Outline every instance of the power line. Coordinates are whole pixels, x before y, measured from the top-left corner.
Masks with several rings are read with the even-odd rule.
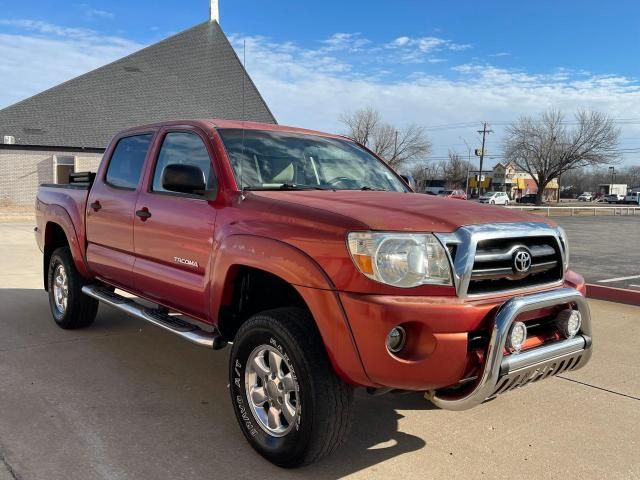
[[[468,128],[478,123],[477,121],[475,122],[465,122],[436,125],[428,125],[422,128],[426,131],[430,131],[447,130]],[[614,118],[610,120],[617,125],[640,125],[640,119],[636,118],[630,118],[626,119],[624,118],[616,119]],[[492,126],[508,126],[517,122],[517,118],[516,120],[501,120],[491,121]],[[575,126],[581,124],[576,121],[564,121],[559,123],[566,126]],[[539,120],[531,120],[532,123],[543,123]]]

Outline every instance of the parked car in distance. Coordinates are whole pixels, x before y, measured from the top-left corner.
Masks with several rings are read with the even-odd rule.
[[[482,203],[500,205],[508,205],[510,202],[508,195],[504,192],[494,191],[486,192],[481,196],[479,198],[479,202]]]
[[[615,203],[623,203],[625,200],[625,196],[621,194],[619,194],[613,193],[615,194],[610,194],[605,197],[606,202],[610,204]]]
[[[200,346],[216,350],[231,345],[226,382],[232,408],[244,437],[257,452],[276,465],[291,467],[314,462],[340,448],[362,403],[353,401],[356,386],[374,395],[398,391],[421,392],[439,408],[456,411],[472,408],[499,394],[585,366],[591,356],[592,332],[584,278],[570,270],[567,234],[550,219],[526,213],[417,194],[381,159],[345,137],[279,125],[227,120],[182,120],[132,128],[116,135],[106,150],[97,173],[73,176],[71,184],[41,184],[36,198],[36,240],[41,251],[43,280],[53,320],[60,328],[72,330],[91,326],[100,302]],[[487,201],[507,203],[506,193],[492,192]],[[170,411],[176,424],[189,407]],[[210,362],[210,355],[190,357]],[[568,398],[562,408],[575,408]],[[228,408],[217,406],[218,418]],[[161,345],[146,345],[141,348],[165,348]],[[161,336],[146,336],[148,343]]]
[[[467,196],[465,192],[462,190],[446,190],[442,192],[437,196],[448,198],[452,198],[456,199],[467,200]]]
[[[517,204],[518,203],[525,204],[534,204],[536,203],[537,195],[535,194],[526,194],[521,197],[516,199]]]
[[[578,201],[589,202],[593,201],[594,198],[592,193],[588,192],[583,192],[577,199]]]
[[[630,192],[625,196],[624,200],[624,204],[635,204],[640,205],[640,192]]]

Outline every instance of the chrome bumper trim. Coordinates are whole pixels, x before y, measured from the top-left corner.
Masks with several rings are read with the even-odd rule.
[[[571,339],[536,348],[516,354],[508,355],[502,362],[500,372],[502,374],[509,374],[515,371],[552,360],[584,350],[586,346],[590,344],[590,340],[581,335]]]
[[[574,288],[563,288],[556,290],[512,298],[503,304],[497,312],[489,343],[484,370],[476,387],[464,396],[450,396],[433,391],[427,393],[426,397],[440,408],[451,410],[467,410],[504,391],[566,371],[580,368],[588,362],[591,355],[591,320],[589,308],[583,295]],[[515,319],[522,313],[534,310],[564,304],[574,304],[582,316],[581,336],[505,357],[503,353],[509,330]]]

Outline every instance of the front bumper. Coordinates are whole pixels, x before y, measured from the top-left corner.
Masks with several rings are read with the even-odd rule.
[[[436,389],[427,393],[427,397],[438,407],[450,410],[463,410],[471,408],[497,395],[518,387],[526,385],[569,370],[575,370],[585,365],[591,357],[591,322],[589,308],[583,295],[573,288],[563,288],[556,290],[513,298],[504,303],[497,312],[490,339],[483,371],[474,387],[461,393],[439,393]],[[517,317],[528,312],[555,306],[562,304],[572,304],[582,314],[582,326],[580,334],[573,338],[548,344],[517,354],[503,355],[504,349],[510,327]]]
[[[340,292],[339,299],[351,331],[353,343],[367,379],[344,374],[342,378],[351,383],[374,388],[380,388],[419,391],[438,391],[457,386],[472,376],[477,376],[486,363],[486,354],[477,355],[477,351],[485,352],[499,312],[514,304],[512,300],[570,291],[582,299],[586,290],[584,279],[572,271],[567,271],[563,287],[551,290],[547,288],[527,293],[517,297],[512,293],[489,298],[465,299],[455,296],[435,296],[377,295]],[[392,355],[385,347],[385,339],[390,330],[397,325],[403,325],[410,335],[412,340],[403,355]],[[524,313],[519,320],[527,321],[553,316],[568,306],[559,299],[555,306],[530,310]],[[483,339],[481,346],[475,345],[474,340],[480,334]],[[339,350],[346,351],[347,344],[343,344]],[[313,309],[314,315],[322,315]]]

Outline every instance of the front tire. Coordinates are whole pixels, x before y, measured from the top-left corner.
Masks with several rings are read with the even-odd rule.
[[[331,367],[320,336],[310,315],[299,308],[281,308],[260,313],[247,320],[236,334],[230,359],[230,392],[234,411],[243,433],[252,447],[265,458],[276,465],[289,468],[312,463],[331,453],[345,441],[351,427],[353,403],[353,388],[340,380]]]
[[[72,256],[68,247],[62,247],[55,250],[52,255],[49,263],[47,280],[48,284],[49,303],[53,318],[58,326],[64,329],[76,329],[86,327],[93,323],[96,316],[99,304],[98,300],[89,297],[82,293],[82,287],[85,283],[76,269]]]

